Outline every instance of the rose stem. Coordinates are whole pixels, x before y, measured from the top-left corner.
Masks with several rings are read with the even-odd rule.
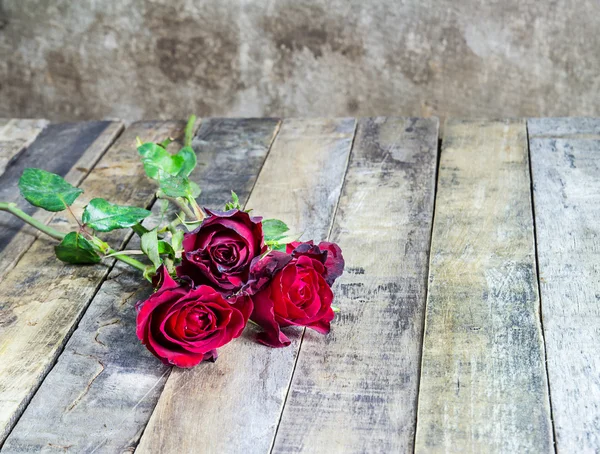
[[[0,202],[0,211],[5,211],[9,212],[35,228],[55,239],[59,241],[63,240],[66,234],[55,229],[35,219],[17,207],[15,203]],[[114,257],[118,260],[122,261],[130,265],[139,270],[144,271],[146,267],[144,264],[128,256],[119,254],[118,252],[109,247],[106,252],[109,254],[115,254]]]
[[[182,219],[180,218],[184,216],[184,212],[180,212],[178,216],[172,221],[169,224],[158,230],[158,233],[164,233],[170,230],[173,234],[173,232],[176,227],[182,223]]]
[[[33,218],[23,211],[19,209],[15,203],[0,202],[0,211],[7,211],[34,227],[53,238],[59,241],[63,240],[65,236],[65,233],[60,232],[45,224]]]
[[[187,204],[182,199],[170,197],[166,195],[160,190],[156,192],[156,197],[167,200],[173,203],[179,207],[185,214],[188,217],[192,220],[196,217]]]
[[[107,255],[110,255],[118,260],[128,264],[133,267],[143,272],[145,271],[146,265],[139,261],[127,255],[121,254],[110,247],[107,251]]]

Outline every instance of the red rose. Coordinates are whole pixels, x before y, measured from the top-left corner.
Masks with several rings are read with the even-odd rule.
[[[144,302],[137,303],[137,336],[148,349],[152,353],[166,364],[175,365],[179,367],[191,367],[205,360],[215,360],[217,356],[216,349],[224,345],[240,335],[244,328],[252,309],[252,303],[249,297],[242,294],[230,302],[214,289],[204,284],[195,288],[187,283],[179,284],[170,277],[163,265],[157,272],[160,288]]]
[[[345,263],[341,249],[336,243],[322,242],[318,246],[320,251],[327,251],[327,257],[325,263],[326,272],[325,274],[325,278],[329,285],[331,286],[337,278],[343,274]],[[301,245],[306,245],[313,246],[313,241],[311,240],[307,242],[295,242],[291,243],[286,246],[286,252],[291,253]]]
[[[239,290],[248,278],[249,268],[253,259],[265,251],[263,236],[261,217],[250,217],[248,213],[238,210],[233,210],[226,212],[207,211],[208,216],[196,230],[184,236],[183,244],[184,252],[181,265],[176,269],[179,277],[187,276],[192,279],[195,285],[210,285],[226,295],[232,294]]]
[[[343,270],[343,261],[339,248],[335,245],[337,256],[331,264],[331,271],[326,268],[329,251],[323,250],[311,243],[301,243],[289,254],[273,251],[264,258],[255,260],[252,267],[248,289],[252,294],[254,309],[250,318],[265,330],[257,336],[260,342],[273,347],[282,347],[290,344],[290,340],[281,332],[281,328],[294,325],[305,326],[324,334],[329,332],[334,313],[331,307],[333,296],[330,285],[325,278],[329,276],[333,281],[339,274],[339,259]]]

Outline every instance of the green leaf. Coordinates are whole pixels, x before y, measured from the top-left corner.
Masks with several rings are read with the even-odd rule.
[[[158,179],[159,173],[161,170],[168,174],[177,174],[178,169],[177,164],[173,162],[172,155],[166,151],[167,150],[157,144],[151,143],[146,143],[137,149],[141,156],[145,171],[148,177],[154,179]]]
[[[151,212],[145,209],[136,207],[124,206],[113,204],[101,198],[93,198],[85,208],[82,216],[82,220],[84,224],[89,226],[96,231],[105,232],[111,231],[117,229],[130,227],[134,226],[151,214]]]
[[[192,114],[189,118],[185,129],[185,139],[184,144],[186,147],[191,146],[192,138],[193,140],[194,127],[196,120],[196,116]]]
[[[168,242],[163,240],[159,240],[158,243],[158,249],[159,255],[165,254],[168,255],[173,258],[175,257],[175,251],[173,247]]]
[[[184,236],[184,232],[181,230],[176,230],[172,235],[171,244],[175,252],[175,257],[180,259],[181,255],[181,251],[184,249],[183,248],[182,244]]]
[[[101,262],[101,258],[91,243],[78,232],[69,232],[64,238],[59,245],[55,246],[55,251],[57,258],[64,262],[74,264],[93,264]]]
[[[160,257],[158,239],[157,235],[157,231],[158,230],[154,229],[141,236],[141,249],[148,257],[153,264],[156,269],[162,264]]]
[[[201,193],[201,190],[198,184],[190,180],[189,179],[189,191],[188,196],[194,198],[194,199],[198,198]]]
[[[197,163],[197,158],[194,150],[190,147],[183,147],[177,154],[171,155],[165,148],[158,144],[152,143],[146,143],[138,148],[138,153],[142,156],[142,160],[146,174],[152,179],[159,180],[162,173],[174,176],[182,176],[187,177],[193,170]]]
[[[159,205],[159,210],[161,217],[164,217],[165,213],[166,214],[169,207],[169,201],[165,199],[158,199],[157,202]]]
[[[164,194],[170,197],[177,197],[194,198],[198,197],[201,191],[198,185],[184,176],[173,176],[162,173],[161,174],[158,181],[159,181],[160,188]]]
[[[286,252],[286,244],[280,243],[275,243],[271,245],[269,245],[271,249],[275,251]]]
[[[231,191],[232,198],[232,202],[227,202],[225,206],[225,211],[227,211],[235,209],[241,210],[241,206],[239,202],[239,198],[237,194],[233,191]]]
[[[166,195],[170,197],[185,197],[191,190],[190,184],[189,180],[185,177],[177,176],[170,176],[166,175],[159,180],[160,188],[164,193]]]
[[[263,231],[265,242],[276,242],[284,238],[284,234],[289,231],[289,228],[283,221],[275,219],[266,219],[262,221]]]
[[[173,156],[173,159],[179,167],[179,170],[177,171],[177,175],[189,176],[194,169],[197,163],[197,157],[195,152],[190,146],[186,146]]]
[[[46,171],[41,169],[31,168],[26,168],[23,173],[18,184],[21,194],[27,201],[33,205],[53,212],[62,211],[72,204],[84,190],[74,187],[58,175]]]

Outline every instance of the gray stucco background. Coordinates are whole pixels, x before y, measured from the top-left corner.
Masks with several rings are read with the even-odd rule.
[[[55,120],[102,118],[182,118],[193,112],[203,116],[316,116],[425,115],[478,117],[600,115],[600,0],[361,0],[6,0],[0,1],[0,117],[44,117]]]

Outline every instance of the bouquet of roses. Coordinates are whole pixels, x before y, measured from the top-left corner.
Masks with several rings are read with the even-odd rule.
[[[78,264],[95,264],[111,256],[138,269],[154,286],[155,292],[146,300],[137,303],[137,336],[150,352],[166,363],[189,368],[205,360],[216,360],[218,348],[239,337],[249,320],[262,328],[256,340],[271,347],[284,347],[291,342],[281,329],[290,326],[303,326],[327,334],[334,315],[332,284],[343,273],[344,261],[340,248],[334,243],[299,242],[288,234],[289,229],[283,221],[254,216],[242,208],[235,192],[222,210],[203,209],[195,202],[201,190],[189,177],[196,165],[196,155],[191,145],[195,117],[191,116],[186,128],[184,147],[173,155],[167,150],[171,137],[160,143],[144,143],[138,139],[137,148],[146,173],[158,186],[156,196],[161,208],[161,223],[150,230],[140,223],[152,213],[142,208],[116,205],[100,198],[92,199],[84,209],[78,230],[65,234],[37,221],[12,203],[0,203],[0,210],[8,211],[61,242],[55,248],[56,256],[64,262]],[[40,169],[26,169],[18,182],[21,193],[32,205],[51,211],[67,210],[73,216],[70,206],[83,191],[71,185],[59,176]],[[131,228],[140,236],[141,250],[117,251],[97,236],[97,232],[107,232],[121,228]],[[176,209],[173,220],[164,220],[170,206]],[[136,254],[145,255],[149,264],[144,264],[131,256]]]

